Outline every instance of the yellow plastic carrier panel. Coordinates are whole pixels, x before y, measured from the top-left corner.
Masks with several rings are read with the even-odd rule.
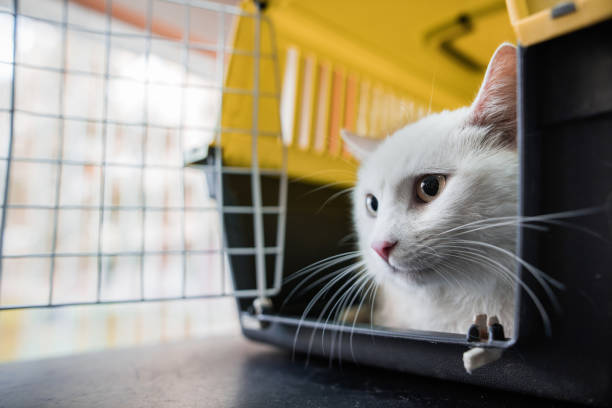
[[[563,0],[507,0],[508,11],[519,42],[522,46],[527,46],[542,42],[596,23],[612,17],[612,0],[575,0],[571,1]]]
[[[352,184],[358,163],[346,152],[339,131],[344,128],[372,138],[382,138],[397,129],[431,112],[468,105],[475,95],[490,57],[500,43],[516,39],[503,1],[479,0],[467,1],[441,0],[429,2],[382,0],[372,2],[349,0],[271,0],[264,11],[259,32],[260,44],[257,126],[259,166],[263,168],[281,168],[281,132],[288,151],[288,176],[320,183]],[[224,92],[221,141],[225,164],[232,166],[251,166],[254,95],[250,93]],[[226,89],[254,90],[254,69],[255,19],[250,14],[237,19],[232,33],[233,51],[228,57],[225,81]],[[242,6],[246,13],[256,13],[252,1],[244,1]],[[279,57],[275,65],[274,55]]]

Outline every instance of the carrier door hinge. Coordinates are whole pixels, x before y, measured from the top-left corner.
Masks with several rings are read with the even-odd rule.
[[[247,329],[256,330],[260,330],[267,327],[269,323],[262,320],[258,317],[264,314],[269,314],[273,310],[273,306],[272,302],[269,298],[265,297],[256,298],[246,312],[241,313],[241,322],[243,327]]]

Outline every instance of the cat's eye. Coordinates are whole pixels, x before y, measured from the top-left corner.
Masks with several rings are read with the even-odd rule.
[[[367,194],[366,197],[366,208],[369,214],[374,217],[377,215],[378,205],[378,201],[376,197],[372,194]]]
[[[416,186],[416,194],[419,200],[423,202],[428,203],[434,200],[443,190],[446,184],[446,177],[442,175],[431,174],[423,176],[417,181]]]

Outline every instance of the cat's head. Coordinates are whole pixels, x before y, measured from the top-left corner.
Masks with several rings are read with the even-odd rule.
[[[353,194],[353,215],[361,252],[369,271],[377,279],[390,279],[402,285],[413,286],[455,284],[477,281],[484,284],[487,280],[485,267],[478,268],[478,248],[463,241],[477,240],[514,251],[514,230],[508,228],[505,232],[463,227],[468,223],[492,217],[517,215],[516,90],[516,50],[512,45],[504,44],[494,54],[477,97],[470,107],[433,114],[405,127],[382,141],[367,139],[345,132],[343,136],[348,148],[361,162],[357,185]]]

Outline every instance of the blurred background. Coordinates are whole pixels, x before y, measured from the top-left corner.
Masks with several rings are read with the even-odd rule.
[[[193,148],[206,148],[215,138],[220,122],[235,133],[251,127],[252,99],[244,90],[253,88],[252,77],[252,35],[248,20],[238,24],[239,8],[254,10],[250,1],[223,0],[212,2],[173,0],[0,0],[0,192],[5,193],[2,227],[0,298],[0,313],[0,361],[38,358],[106,348],[239,332],[239,325],[221,235],[217,202],[210,198],[209,185],[203,171],[184,166],[184,153]],[[278,52],[263,44],[260,85],[267,98],[281,99],[279,111],[259,123],[270,133],[280,131],[289,152],[289,175],[321,183],[352,184],[357,163],[348,156],[338,133],[343,127],[377,139],[431,112],[469,104],[474,97],[491,54],[501,42],[514,40],[503,0],[412,2],[355,2],[351,0],[275,0],[266,12],[276,30],[261,31],[264,40],[277,39]],[[244,166],[242,157],[251,157],[246,138],[225,130],[224,156]],[[278,57],[280,73],[263,60]],[[65,307],[29,308],[84,303],[94,304]],[[262,149],[279,149],[262,139]],[[218,13],[227,6],[238,13]],[[278,166],[276,159],[259,164]]]
[[[114,301],[141,297],[140,276],[145,274],[142,297],[157,298],[221,293],[224,276],[220,268],[221,256],[209,251],[220,249],[218,218],[203,172],[183,167],[183,151],[210,143],[219,110],[219,90],[209,87],[217,82],[214,52],[195,49],[189,53],[189,69],[185,71],[180,25],[173,26],[167,14],[182,22],[183,15],[171,4],[155,1],[151,8],[153,23],[149,28],[145,26],[147,2],[120,1],[113,4],[111,20],[106,17],[104,1],[19,1],[16,35],[13,39],[12,1],[0,5],[0,158],[0,191],[4,191],[8,151],[13,47],[16,43],[14,133],[4,235],[1,299],[2,306],[84,302],[96,300],[98,251],[102,253],[100,301]],[[183,301],[0,311],[0,361],[30,358],[118,346],[238,331],[238,322],[233,298]],[[191,31],[203,44],[217,45],[216,14],[194,11],[190,14],[200,29]],[[189,284],[181,288],[182,272]],[[148,39],[147,31],[152,29],[155,39]]]

